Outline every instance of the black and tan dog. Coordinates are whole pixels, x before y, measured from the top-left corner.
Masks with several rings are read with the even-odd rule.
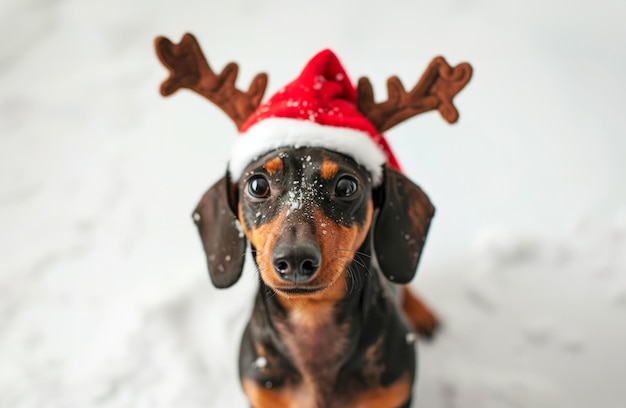
[[[415,371],[414,329],[429,337],[438,325],[433,315],[405,289],[400,293],[392,281],[407,282],[412,279],[434,209],[421,189],[395,170],[387,168],[383,185],[373,190],[369,174],[351,158],[318,148],[275,150],[249,165],[243,178],[233,183],[226,177],[213,186],[200,201],[194,216],[199,228],[213,282],[218,287],[228,287],[238,279],[242,271],[247,238],[259,272],[260,286],[253,313],[242,340],[239,367],[244,389],[254,407],[408,407]],[[401,313],[402,299],[406,315]]]
[[[387,164],[366,164],[327,146],[306,144],[306,139],[301,146],[268,148],[261,156],[247,160],[235,177],[230,171],[204,194],[193,215],[201,236],[212,282],[218,288],[228,288],[241,277],[248,242],[259,277],[259,290],[241,343],[239,370],[244,391],[254,408],[309,407],[362,407],[393,408],[410,406],[416,369],[415,332],[429,338],[438,326],[437,318],[405,286],[415,274],[434,209],[424,192],[396,169],[398,165],[388,159]],[[396,77],[389,80],[389,101],[374,104],[370,81],[359,81],[357,102],[352,85],[348,84],[348,110],[357,110],[377,135],[409,117],[435,108],[451,123],[459,117],[451,99],[464,87],[472,73],[468,63],[452,68],[440,57],[434,60],[414,89],[407,93]],[[193,89],[221,107],[240,127],[258,108],[268,79],[262,74],[256,76],[248,92],[236,90],[237,65],[231,63],[218,75],[211,70],[194,37],[186,33],[179,45],[161,37],[156,40],[157,55],[171,72],[160,91],[166,96],[181,88]],[[344,80],[343,69],[330,75],[329,81]],[[339,92],[336,83],[330,92]],[[330,62],[338,70],[337,60]],[[384,148],[379,139],[375,146]]]

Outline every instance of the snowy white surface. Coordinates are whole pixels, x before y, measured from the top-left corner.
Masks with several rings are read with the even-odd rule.
[[[222,174],[236,131],[222,113],[201,98],[184,92],[164,101],[156,93],[165,73],[152,52],[152,38],[162,33],[177,41],[186,30],[195,33],[214,67],[221,69],[231,59],[241,63],[240,85],[246,87],[257,70],[270,72],[270,93],[292,79],[315,52],[329,46],[339,54],[354,80],[368,74],[382,99],[386,77],[395,73],[410,85],[434,55],[442,54],[453,64],[467,59],[476,67],[473,81],[456,100],[462,119],[450,127],[435,113],[409,121],[387,134],[407,173],[427,190],[438,210],[418,277],[413,284],[443,316],[446,330],[433,345],[420,345],[419,406],[428,408],[557,407],[626,407],[626,153],[625,124],[626,4],[620,0],[585,2],[528,0],[524,2],[466,0],[373,2],[205,1],[152,2],[148,1],[4,0],[0,3],[0,352],[0,408],[63,407],[245,407],[236,376],[238,339],[249,311],[255,277],[248,271],[236,287],[220,292],[209,286],[201,247],[189,214],[204,190]]]

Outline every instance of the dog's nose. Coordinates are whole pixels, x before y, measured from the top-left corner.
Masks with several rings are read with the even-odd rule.
[[[319,268],[321,260],[321,254],[319,248],[313,244],[303,243],[304,244],[292,245],[285,244],[275,247],[272,257],[272,263],[275,270],[283,280],[295,283],[302,283],[310,281]]]

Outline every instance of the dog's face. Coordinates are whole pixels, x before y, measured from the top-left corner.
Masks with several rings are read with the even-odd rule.
[[[235,283],[242,273],[246,244],[249,240],[262,280],[277,292],[289,297],[316,297],[343,296],[348,267],[373,227],[373,242],[374,252],[383,273],[388,279],[397,283],[406,283],[413,278],[434,209],[423,191],[400,173],[384,166],[382,186],[373,187],[369,173],[349,157],[319,148],[278,149],[249,164],[239,180],[230,180],[228,174],[205,193],[194,213],[206,254],[211,279],[215,286],[225,288]]]
[[[340,295],[345,286],[347,265],[352,261],[356,252],[363,243],[370,228],[374,211],[371,179],[367,171],[350,158],[333,152],[316,148],[284,149],[272,152],[249,165],[238,183],[238,198],[237,215],[246,237],[251,244],[262,279],[270,287],[288,297]]]

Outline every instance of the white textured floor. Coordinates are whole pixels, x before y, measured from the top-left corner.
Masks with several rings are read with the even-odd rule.
[[[245,88],[257,70],[270,72],[270,93],[293,78],[316,51],[329,46],[338,53],[355,81],[360,75],[370,75],[380,99],[384,97],[384,80],[393,73],[412,85],[432,57],[441,53],[452,63],[471,61],[476,76],[456,101],[462,116],[457,126],[449,126],[434,112],[412,120],[387,133],[408,175],[426,189],[438,210],[415,286],[443,316],[446,330],[433,345],[420,345],[419,406],[428,408],[565,407],[621,408],[626,405],[626,132],[625,110],[626,4],[619,0],[591,2],[586,7],[566,0],[513,2],[474,0],[371,2],[318,1],[307,5],[291,1],[152,1],[2,0],[0,8],[0,408],[55,407],[245,407],[236,378],[237,346],[255,288],[255,277],[249,272],[235,288],[217,292],[208,281],[201,247],[189,214],[204,190],[223,173],[235,131],[228,119],[209,103],[185,91],[165,101],[156,92],[166,73],[153,55],[152,38],[162,33],[177,41],[186,30],[195,33],[216,69],[233,59],[241,63],[240,86]]]

